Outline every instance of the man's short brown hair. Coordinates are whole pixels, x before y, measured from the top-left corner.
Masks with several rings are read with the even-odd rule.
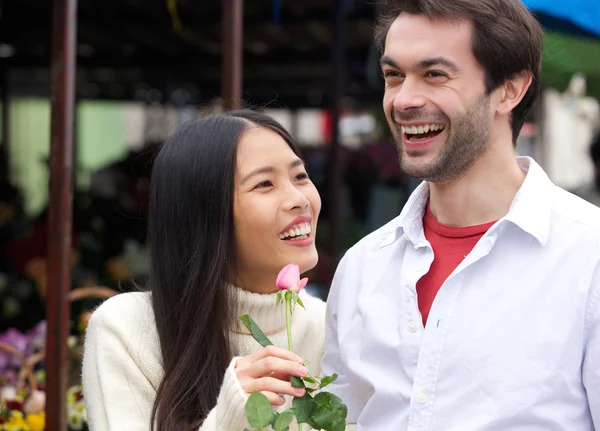
[[[476,59],[483,67],[486,74],[485,83],[488,94],[519,73],[525,71],[532,74],[532,82],[521,102],[512,110],[511,121],[513,143],[515,143],[528,113],[534,104],[540,92],[541,58],[543,43],[543,30],[537,21],[520,0],[387,0],[386,13],[379,19],[375,33],[375,41],[381,52],[383,52],[387,35],[391,25],[401,12],[417,15],[424,15],[431,19],[439,19],[452,22],[464,20],[472,22],[474,30],[472,44],[472,50]]]

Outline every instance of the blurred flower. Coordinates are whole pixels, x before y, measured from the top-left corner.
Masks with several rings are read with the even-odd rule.
[[[46,399],[46,392],[38,390],[35,390],[30,393],[25,402],[23,408],[24,413],[29,414],[35,414],[40,412],[45,409]]]
[[[29,425],[25,421],[22,412],[18,411],[12,411],[8,420],[4,425],[4,431],[30,431]]]
[[[35,378],[39,385],[40,384],[45,384],[46,382],[46,375],[45,370],[41,369],[40,369],[35,372]]]
[[[35,414],[30,414],[26,416],[26,421],[31,431],[45,431],[45,411],[40,412]]]
[[[8,369],[4,371],[3,371],[1,375],[0,376],[0,387],[6,386],[9,385],[15,385],[17,381],[18,378],[17,371],[13,369]]]
[[[0,341],[8,344],[12,346],[25,355],[27,344],[27,340],[26,336],[16,329],[10,327],[4,334],[0,335]],[[19,367],[21,364],[19,358],[12,354],[4,351],[0,351],[0,370],[3,370],[9,367]]]
[[[16,387],[7,385],[0,388],[0,399],[7,400],[11,400],[15,398],[16,398],[17,394]]]
[[[77,345],[78,341],[78,337],[73,335],[69,335],[67,339],[67,344],[70,350],[71,349],[72,349]]]
[[[68,414],[68,425],[70,429],[77,430],[82,430],[86,420],[85,413],[85,409],[82,413],[79,409],[69,409]]]
[[[19,400],[17,396],[16,396],[12,398],[14,399],[8,399],[4,401],[6,408],[9,410],[21,412],[23,411],[23,401]]]
[[[83,398],[83,390],[81,385],[74,385],[76,386],[71,386],[67,391],[67,401],[68,405],[73,405],[82,400]]]

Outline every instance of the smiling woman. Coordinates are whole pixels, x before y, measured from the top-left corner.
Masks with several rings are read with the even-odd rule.
[[[246,131],[240,139],[237,156],[237,177],[242,179],[235,185],[234,213],[239,261],[238,266],[238,285],[266,289],[263,293],[272,292],[277,273],[286,265],[290,263],[298,264],[303,273],[316,265],[318,258],[313,238],[321,205],[320,197],[295,149],[277,132],[260,127],[252,127]]]
[[[94,312],[88,327],[83,369],[83,384],[88,406],[89,423],[94,430],[226,430],[239,431],[249,426],[243,408],[250,393],[262,392],[273,405],[284,409],[290,406],[292,396],[303,396],[304,389],[291,387],[290,376],[304,377],[308,373],[301,358],[307,359],[313,366],[312,374],[318,375],[324,346],[325,303],[301,291],[300,296],[307,307],[293,313],[294,353],[284,349],[287,344],[285,312],[276,306],[277,274],[287,264],[297,264],[302,272],[313,269],[318,258],[314,240],[321,203],[318,193],[307,174],[295,144],[286,130],[268,116],[252,111],[236,111],[206,117],[187,124],[169,138],[160,151],[153,166],[149,215],[149,240],[151,247],[151,263],[148,292],[126,293],[110,299]],[[239,322],[238,316],[250,314],[275,345],[262,349]]]

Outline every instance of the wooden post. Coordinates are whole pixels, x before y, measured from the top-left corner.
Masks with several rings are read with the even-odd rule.
[[[49,215],[48,249],[47,253],[48,267],[46,364],[47,382],[46,429],[59,431],[66,430],[66,399],[68,364],[67,337],[69,332],[70,306],[68,296],[71,280],[71,260],[73,196],[73,132],[75,93],[76,51],[76,14],[77,0],[54,0],[53,7],[52,76],[50,174]]]
[[[2,174],[6,176],[6,181],[8,182],[10,177],[9,172],[10,163],[9,158],[10,147],[9,146],[10,124],[9,112],[10,106],[9,89],[8,91],[9,83],[9,69],[5,64],[0,67],[0,102],[2,106],[2,135],[0,138],[1,147],[0,148],[0,152],[3,165],[0,166],[2,170]]]
[[[331,241],[331,257],[333,271],[337,265],[341,251],[341,178],[342,174],[341,157],[341,142],[339,126],[341,115],[341,100],[344,96],[345,80],[346,25],[345,8],[346,0],[334,0],[333,23],[332,64],[332,75],[331,110],[332,132],[329,153],[329,185],[330,189],[329,198],[329,209]]]
[[[221,86],[221,95],[223,103],[223,108],[226,110],[241,108],[242,90],[243,39],[243,0],[222,0],[222,43],[221,47],[222,61]]]

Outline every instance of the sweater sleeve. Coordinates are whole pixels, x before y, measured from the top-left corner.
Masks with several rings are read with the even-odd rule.
[[[107,301],[93,313],[87,327],[82,375],[83,390],[90,431],[148,431],[157,388],[162,375],[162,367],[158,358],[160,350],[154,335],[147,336],[142,331],[147,322],[141,325],[134,318],[140,303],[133,295],[123,294]],[[216,406],[206,418],[199,431],[241,431],[248,426],[244,409],[247,396],[240,384],[234,370],[238,359],[234,357],[227,369]]]
[[[107,301],[94,311],[87,327],[82,372],[82,381],[89,427],[91,431],[148,431],[150,427],[150,420],[157,389],[152,384],[152,368],[157,368],[160,372],[160,364],[152,366],[150,361],[142,361],[137,353],[131,349],[135,322],[131,316],[135,314],[135,298],[117,296]],[[142,364],[149,364],[145,368]]]
[[[238,358],[234,358],[227,369],[224,378],[216,406],[211,412],[201,427],[199,431],[241,431],[245,428],[251,428],[246,418],[244,408],[247,400],[247,395],[241,386],[234,371]]]

